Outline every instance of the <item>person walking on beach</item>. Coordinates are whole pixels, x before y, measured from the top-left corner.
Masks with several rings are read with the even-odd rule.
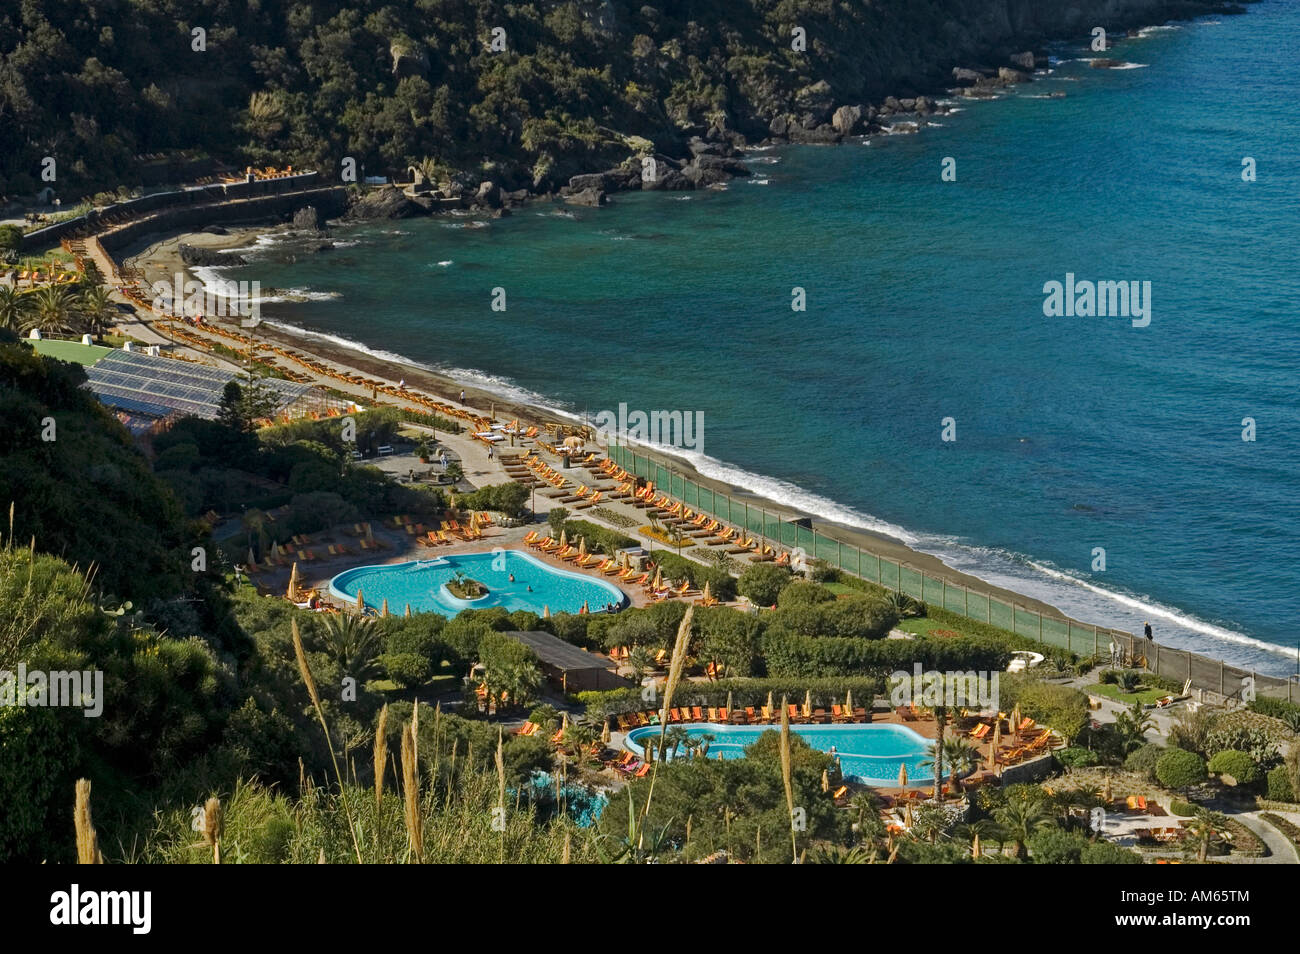
[[[465,398],[466,400],[465,391],[461,388],[460,395],[460,402],[463,406],[465,403]]]
[[[1148,620],[1144,625],[1144,634],[1145,638],[1149,641],[1153,641],[1153,635],[1151,626]]]

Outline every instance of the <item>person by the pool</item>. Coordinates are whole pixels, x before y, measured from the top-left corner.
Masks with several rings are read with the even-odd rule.
[[[513,574],[509,574],[508,577],[508,581],[512,583],[515,582],[515,578]]]

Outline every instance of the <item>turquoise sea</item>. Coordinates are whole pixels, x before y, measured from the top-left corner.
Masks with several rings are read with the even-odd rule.
[[[1294,135],[1300,116],[1293,56],[1300,47],[1300,3],[1266,0],[1244,14],[1144,31],[1110,52],[1129,68],[1089,69],[1084,43],[1059,45],[1051,72],[995,101],[963,103],[917,135],[880,136],[835,147],[790,147],[750,153],[754,177],[713,192],[618,195],[607,210],[537,205],[500,220],[461,217],[374,224],[334,231],[341,248],[318,255],[293,255],[292,242],[265,238],[238,277],[296,291],[309,300],[265,303],[268,319],[345,340],[580,415],[619,408],[703,411],[703,453],[689,455],[701,471],[843,523],[887,532],[985,579],[1046,600],[1076,617],[1138,632],[1149,618],[1159,640],[1274,673],[1295,672],[1300,614],[1300,329],[1297,325],[1300,182]],[[1141,329],[1125,318],[1044,316],[1044,282],[1077,279],[1151,282],[1151,322]],[[943,157],[956,159],[957,182],[940,181]],[[792,287],[806,289],[807,312],[791,311]],[[507,311],[491,311],[492,288],[506,288]],[[942,419],[955,418],[956,442],[940,441]],[[1242,181],[1243,157],[1256,160],[1258,181]],[[1243,418],[1254,418],[1258,439],[1243,442]],[[1096,547],[1105,548],[1106,570],[1092,569]]]

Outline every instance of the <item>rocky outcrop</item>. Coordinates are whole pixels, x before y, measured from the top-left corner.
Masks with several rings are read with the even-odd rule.
[[[291,224],[294,229],[317,232],[322,230],[322,223],[318,210],[313,206],[305,206],[294,213]]]
[[[567,194],[564,198],[566,202],[575,205],[594,207],[604,206],[607,202],[607,195],[602,189],[590,187],[580,191]]]
[[[843,136],[852,135],[859,130],[862,120],[862,109],[858,106],[844,105],[834,111],[831,121],[833,128]]]
[[[346,214],[346,218],[354,220],[377,219],[401,219],[423,214],[427,211],[423,206],[413,201],[397,188],[386,186],[364,192],[352,202]]]
[[[188,267],[226,267],[243,265],[247,264],[245,260],[236,254],[225,253],[215,250],[197,247],[182,243],[178,245],[178,252],[184,265]]]
[[[1022,53],[1011,55],[1010,60],[1013,65],[1027,71],[1033,71],[1036,67],[1036,59],[1035,54],[1031,51],[1027,51]]]

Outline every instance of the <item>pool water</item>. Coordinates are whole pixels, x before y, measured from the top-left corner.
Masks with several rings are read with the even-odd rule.
[[[852,724],[848,725],[792,725],[789,731],[800,736],[810,747],[829,753],[833,746],[845,779],[869,785],[897,786],[900,768],[906,766],[908,778],[914,782],[933,778],[933,767],[927,763],[933,750],[934,743],[907,727],[889,724]],[[745,748],[753,744],[764,732],[780,730],[770,725],[737,726],[708,723],[682,725],[690,737],[712,736],[706,756],[714,759],[720,754],[724,759],[743,758]],[[639,755],[643,755],[642,739],[659,736],[660,726],[646,726],[630,731],[625,740],[625,747]],[[679,748],[678,758],[687,754]]]
[[[400,614],[408,603],[413,612],[436,612],[450,617],[467,608],[502,607],[509,611],[528,610],[541,615],[548,606],[552,613],[577,613],[586,601],[591,612],[599,612],[609,603],[622,607],[627,601],[623,592],[605,580],[552,567],[521,551],[502,550],[495,552],[459,554],[397,564],[359,566],[339,574],[330,581],[330,593],[337,599],[354,604],[359,590],[368,606],[378,607],[387,598],[390,612]],[[460,573],[487,586],[487,596],[471,601],[457,599],[444,585]]]

